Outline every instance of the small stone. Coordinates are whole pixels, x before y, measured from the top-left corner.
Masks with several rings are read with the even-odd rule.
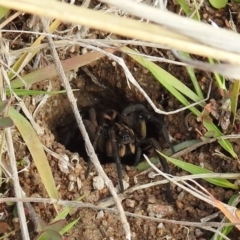
[[[96,218],[97,219],[103,218],[104,216],[104,212],[102,210],[98,212]]]
[[[177,200],[176,203],[177,208],[179,209],[183,209],[183,203],[182,202]]]
[[[148,196],[148,203],[156,204],[158,200],[157,200],[156,196],[152,195]]]
[[[200,229],[196,228],[198,229],[195,229],[195,236],[198,237],[202,236],[203,234],[203,233]]]
[[[165,229],[165,227],[163,223],[159,223],[157,227],[159,229]]]
[[[127,207],[134,208],[135,206],[136,201],[135,203],[135,201],[130,199],[126,199],[126,201],[125,202]]]
[[[73,182],[76,182],[77,181],[77,177],[75,175],[71,174],[69,174],[68,179]]]
[[[172,207],[171,206],[155,204],[149,204],[147,209],[148,213],[148,216],[162,218],[166,216],[172,215],[174,211]]]
[[[66,174],[70,173],[69,172],[69,166],[68,168],[69,161],[69,157],[67,155],[63,154],[61,160],[58,161],[58,164],[59,168],[61,171],[62,172]]]
[[[180,193],[177,198],[178,200],[182,200],[184,197],[185,193],[183,191],[181,192]]]
[[[76,175],[80,174],[81,171],[83,167],[82,168],[81,164],[77,163],[78,164],[75,164],[74,172]]]
[[[72,208],[68,214],[70,215],[68,216],[73,216],[77,213],[78,209],[76,208]]]
[[[80,178],[78,176],[77,178],[77,186],[78,190],[80,190],[82,186],[82,182]]]
[[[75,182],[71,182],[73,181],[69,182],[68,186],[68,190],[69,192],[73,191],[75,186]]]
[[[104,180],[101,178],[103,177],[97,176],[93,178],[93,188],[100,191],[101,190],[104,188]]]

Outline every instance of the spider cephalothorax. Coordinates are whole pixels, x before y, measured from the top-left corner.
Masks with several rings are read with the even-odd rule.
[[[94,108],[90,108],[88,112],[88,117],[83,120],[94,148],[97,153],[102,153],[111,158],[116,162],[121,193],[124,189],[122,178],[122,174],[121,159],[128,157],[134,158],[134,165],[138,164],[141,158],[143,151],[148,148],[152,148],[155,150],[160,150],[158,140],[154,137],[162,133],[173,152],[175,152],[170,142],[166,128],[157,115],[151,113],[141,104],[135,104],[126,108],[120,113],[112,109],[104,110],[97,114]],[[168,173],[169,171],[168,165],[165,159],[159,155],[159,158],[163,167],[164,171]],[[154,136],[148,136],[148,128],[149,124],[154,130]],[[87,178],[91,168],[91,162],[89,159],[88,165],[88,169],[86,173]],[[168,184],[168,190],[171,188]]]

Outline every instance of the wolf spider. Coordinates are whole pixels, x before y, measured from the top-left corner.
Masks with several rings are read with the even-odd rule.
[[[160,150],[159,144],[155,137],[148,137],[147,132],[148,131],[147,126],[151,124],[155,134],[158,138],[159,132],[162,132],[163,136],[173,152],[175,152],[170,142],[167,130],[165,126],[156,114],[152,114],[141,104],[134,104],[136,105],[131,105],[126,108],[120,113],[112,109],[108,109],[97,114],[94,108],[90,108],[88,112],[88,118],[83,120],[93,146],[97,153],[107,154],[106,156],[113,158],[116,164],[121,193],[124,189],[122,178],[122,172],[121,159],[127,156],[134,157],[134,167],[138,164],[142,156],[142,152],[152,147],[155,151]],[[164,172],[169,173],[169,167],[165,158],[164,159],[159,153],[158,156],[162,165]],[[88,168],[86,172],[86,178],[87,178],[91,169],[91,162],[89,159],[88,164]],[[168,184],[167,189],[168,197],[172,199],[170,192],[170,184]]]

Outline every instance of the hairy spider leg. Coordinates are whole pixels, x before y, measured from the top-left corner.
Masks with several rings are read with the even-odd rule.
[[[169,174],[169,166],[166,159],[159,153],[160,151],[160,146],[158,142],[153,138],[149,138],[151,139],[146,139],[154,148],[158,155],[159,160],[162,166],[164,172],[168,174]],[[171,191],[170,183],[169,181],[166,185],[167,190],[166,195],[167,193],[167,197],[169,202],[173,202],[172,192]]]
[[[162,133],[164,137],[164,138],[172,151],[172,154],[176,153],[175,152],[174,148],[169,138],[169,135],[166,127],[161,120],[156,117],[153,116],[149,113],[143,113],[142,115],[150,122],[151,122],[158,128],[160,128],[160,130]]]
[[[136,144],[136,152],[134,166],[135,168],[138,165],[141,159],[142,151],[142,149],[140,145],[141,145],[141,141],[145,139],[147,135],[146,123],[145,119],[141,116],[140,115],[137,119],[137,121],[139,132],[140,139],[137,139]]]
[[[139,163],[141,159],[142,154],[142,150],[139,143],[136,143],[136,152],[134,164],[133,166],[136,167]]]
[[[169,135],[167,129],[163,123],[162,122],[162,121],[155,117],[151,115],[149,111],[148,111],[144,105],[140,104],[133,104],[124,109],[122,113],[124,115],[122,116],[127,116],[129,114],[133,112],[140,112],[142,116],[143,117],[150,122],[154,123],[156,127],[157,126],[160,126],[160,130],[161,130],[165,139],[173,153],[174,155],[175,151],[174,148],[169,138]]]
[[[115,133],[113,129],[110,129],[109,131],[109,135],[111,139],[113,152],[113,157],[115,161],[116,164],[118,177],[119,180],[120,190],[122,194],[124,191],[123,178],[122,173],[122,169],[121,160],[119,156],[119,152],[118,151],[116,138]]]
[[[133,112],[144,112],[148,113],[148,111],[144,105],[140,104],[135,104],[131,105],[127,107],[123,110],[122,114],[125,116]]]
[[[159,127],[161,132],[162,131],[164,137],[169,146],[173,153],[175,153],[175,151],[170,141],[167,129],[160,119],[151,115],[149,111],[141,104],[136,104],[128,107],[123,110],[122,115],[125,116],[133,112],[139,112],[142,118],[142,119],[146,119],[147,121],[153,123],[158,129]],[[159,153],[160,149],[160,146],[156,139],[152,138],[147,138],[145,139],[142,135],[142,140],[138,141],[136,147],[137,147],[135,159],[135,164],[133,165],[137,165],[139,163],[142,152],[141,146],[139,145],[146,143],[150,143],[157,153],[161,164],[165,173],[169,173],[169,166],[165,158]],[[167,186],[167,195],[168,201],[172,202],[173,198],[171,192],[170,183],[168,182],[166,188]]]

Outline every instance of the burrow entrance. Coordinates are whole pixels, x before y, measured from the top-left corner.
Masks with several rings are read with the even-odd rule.
[[[105,77],[100,77],[103,73],[99,74],[93,66],[90,70],[98,81],[93,82],[91,78],[84,71],[80,70],[77,72],[78,77],[71,82],[72,89],[80,89],[74,93],[78,104],[79,110],[83,119],[88,119],[88,113],[90,108],[94,108],[96,112],[97,116],[108,109],[112,109],[120,113],[127,107],[133,104],[143,104],[150,112],[154,114],[152,110],[148,106],[142,95],[137,91],[133,85],[127,83],[125,75],[118,67],[111,65],[109,68],[101,70],[105,73]],[[65,95],[58,96],[56,101],[58,106],[54,109],[58,110],[54,118],[57,120],[50,123],[50,129],[55,136],[56,140],[63,145],[71,152],[78,152],[86,162],[88,158],[85,149],[86,148],[72,112],[66,95]],[[166,105],[166,101],[163,97],[159,90],[159,84],[148,74],[149,76],[140,81],[151,97],[156,97],[155,102],[158,101]],[[148,137],[156,138],[160,143],[161,146],[166,146],[166,143],[162,134],[156,134],[156,130],[151,123],[147,123],[147,127]],[[108,156],[97,148],[97,153],[101,162],[101,163],[114,162],[113,158]],[[121,162],[128,165],[133,165],[135,160],[134,156],[122,157]],[[163,121],[163,117],[158,114],[159,121]],[[112,76],[108,74],[112,72]]]

